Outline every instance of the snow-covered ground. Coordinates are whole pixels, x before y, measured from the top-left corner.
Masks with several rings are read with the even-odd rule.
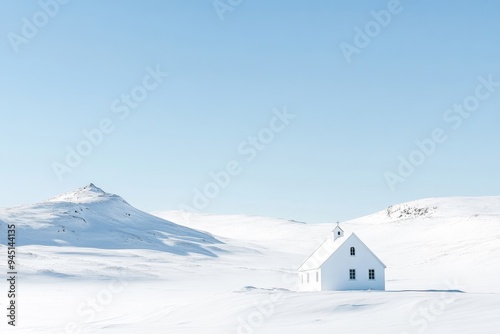
[[[305,293],[296,291],[297,283],[295,270],[330,233],[335,224],[309,224],[279,219],[238,215],[228,216],[199,214],[176,211],[147,214],[132,207],[118,196],[108,194],[93,185],[39,204],[0,210],[0,227],[3,236],[7,224],[16,223],[19,244],[18,325],[15,329],[0,321],[0,330],[16,333],[205,333],[229,334],[240,333],[340,333],[497,333],[500,327],[500,197],[426,199],[394,206],[369,216],[341,223],[346,232],[354,232],[386,263],[387,292],[366,291]],[[6,258],[5,236],[1,241],[0,252]],[[7,284],[0,284],[0,295],[6,296]],[[2,297],[0,307],[5,310],[6,297]],[[4,260],[1,271],[6,272]]]

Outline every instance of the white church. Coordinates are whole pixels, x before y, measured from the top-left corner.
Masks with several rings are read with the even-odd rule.
[[[360,239],[355,233],[351,233],[348,237],[344,237],[344,232],[337,223],[331,237],[326,240],[298,269],[300,291],[350,290],[385,290],[385,265]]]

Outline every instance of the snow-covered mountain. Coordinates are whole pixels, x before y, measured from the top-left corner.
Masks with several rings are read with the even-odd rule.
[[[30,245],[61,246],[71,246],[104,249],[147,249],[164,251],[182,255],[197,253],[208,255],[214,255],[211,249],[220,242],[209,234],[199,232],[183,226],[178,225],[141,211],[131,206],[119,196],[107,193],[94,185],[90,184],[73,192],[61,195],[37,204],[5,209],[0,209],[0,221],[1,225],[10,224],[16,224],[18,237],[17,246]]]
[[[0,210],[1,224],[16,223],[19,239],[18,258],[23,280],[20,302],[23,311],[22,318],[30,320],[18,333],[62,333],[69,323],[82,333],[165,333],[191,333],[195,331],[218,334],[249,333],[301,333],[313,331],[320,333],[414,333],[496,333],[500,325],[500,265],[500,197],[450,198],[434,198],[394,205],[374,214],[340,223],[346,233],[355,232],[387,265],[387,291],[298,293],[295,269],[329,236],[335,224],[308,224],[289,220],[243,215],[219,215],[170,211],[147,214],[132,207],[117,195],[108,194],[93,185],[38,204]],[[5,252],[5,240],[0,240],[0,251]]]

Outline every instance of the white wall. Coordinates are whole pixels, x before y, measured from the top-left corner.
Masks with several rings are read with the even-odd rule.
[[[355,235],[351,235],[347,241],[323,264],[322,271],[321,290],[385,290],[385,268]],[[349,269],[356,269],[356,280],[349,280]],[[369,280],[369,269],[375,269],[375,280]],[[355,257],[350,255],[350,247],[355,247],[356,253]]]
[[[301,272],[299,272],[299,283],[300,291],[321,291],[321,273],[319,269],[317,270],[312,270]],[[309,273],[309,282],[307,282],[307,276]],[[318,274],[318,281],[316,278],[316,274]]]

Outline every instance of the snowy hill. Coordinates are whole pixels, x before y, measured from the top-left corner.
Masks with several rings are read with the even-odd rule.
[[[83,333],[165,333],[191,333],[195,331],[218,334],[249,333],[302,333],[315,330],[319,333],[394,333],[398,334],[427,333],[496,333],[500,324],[500,265],[500,197],[460,198],[433,198],[395,205],[374,214],[340,223],[346,233],[355,232],[387,265],[387,291],[297,293],[296,269],[329,235],[335,224],[308,224],[289,220],[243,215],[219,215],[170,211],[147,214],[132,207],[117,195],[108,194],[93,185],[39,204],[0,210],[1,224],[16,223],[21,246],[18,250],[23,283],[20,298],[23,319],[30,319],[16,332],[23,333],[62,333],[69,323]]]
[[[500,277],[500,268],[497,263],[500,256],[500,197],[483,197],[475,198],[457,197],[455,198],[445,198],[427,199],[396,205],[378,213],[350,221],[345,224],[360,235],[368,244],[376,246],[379,254],[385,260],[388,267],[389,287],[398,288],[436,288],[435,284],[453,278],[460,278],[462,288],[468,291],[487,292],[495,291],[500,293],[500,288],[496,283]]]
[[[342,227],[347,233],[354,232],[387,264],[387,289],[446,289],[449,280],[460,278],[461,288],[470,291],[485,292],[500,291],[500,287],[496,283],[500,278],[500,267],[497,263],[500,256],[500,197],[483,197],[469,198],[458,197],[426,199],[395,205],[377,213],[342,223]],[[288,264],[290,269],[296,269],[330,234],[334,224],[304,224],[268,218],[245,216],[223,216],[196,214],[174,211],[155,214],[195,229],[207,231],[217,236],[230,238],[227,242],[255,242],[270,249],[283,251],[294,256]]]
[[[73,192],[58,196],[41,203],[7,209],[0,209],[0,221],[1,225],[10,224],[16,224],[19,236],[17,242],[19,246],[26,245],[64,246],[85,247],[103,249],[146,249],[159,250],[184,255],[191,253],[198,253],[213,256],[212,245],[221,243],[210,235],[187,228],[148,214],[134,208],[119,196],[107,193],[94,185],[90,184]]]

